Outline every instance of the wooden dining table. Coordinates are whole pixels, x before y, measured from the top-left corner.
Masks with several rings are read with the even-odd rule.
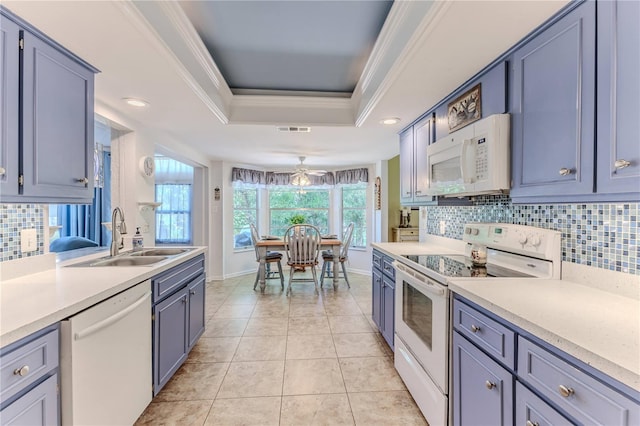
[[[258,254],[260,259],[259,264],[259,280],[261,292],[264,292],[266,285],[265,279],[266,265],[266,257],[267,251],[285,251],[286,249],[283,239],[262,239],[256,242],[256,246],[258,249]],[[341,247],[341,240],[336,238],[327,239],[322,237],[320,250],[324,250],[331,249],[333,253],[333,283],[334,289],[337,289],[338,284],[340,245]],[[322,257],[320,253],[320,258]]]

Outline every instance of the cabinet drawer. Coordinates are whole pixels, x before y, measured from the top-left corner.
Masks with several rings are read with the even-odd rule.
[[[382,270],[385,275],[395,280],[395,270],[392,265],[393,260],[391,257],[385,256],[384,256],[382,260]]]
[[[564,360],[523,337],[519,335],[518,342],[518,376],[549,399],[554,404],[581,423],[596,425],[635,425],[640,424],[640,406],[616,391],[578,369]]]
[[[200,275],[204,270],[204,256],[200,255],[177,266],[157,276],[152,279],[153,297],[153,302],[156,303],[172,293],[179,288]]]
[[[383,255],[379,252],[375,250],[374,249],[372,256],[372,264],[373,268],[377,268],[381,270],[382,270],[382,263]]]
[[[57,374],[55,374],[19,398],[1,411],[0,416],[3,425],[28,425],[32,426],[47,425],[57,425],[59,416],[56,390],[58,378]]]
[[[33,383],[58,366],[59,331],[56,329],[30,342],[25,344],[10,352],[2,355],[0,358],[0,400],[5,401],[29,385]]]
[[[569,425],[573,424],[553,408],[523,385],[519,382],[516,382],[516,392],[515,425],[536,425],[540,426]]]
[[[472,307],[463,303],[456,299],[453,308],[453,327],[459,332],[499,361],[513,371],[515,368],[515,333],[511,330]]]

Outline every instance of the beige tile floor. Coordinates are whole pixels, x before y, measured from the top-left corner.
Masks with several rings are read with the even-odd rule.
[[[401,425],[426,425],[425,421],[393,366],[393,355],[371,320],[371,296],[370,277],[351,273],[351,290],[342,279],[336,292],[329,283],[315,296],[312,283],[294,284],[290,297],[284,295],[277,280],[269,280],[264,294],[252,289],[254,274],[207,284],[206,305],[207,324],[205,332],[184,364],[138,419],[137,425]]]

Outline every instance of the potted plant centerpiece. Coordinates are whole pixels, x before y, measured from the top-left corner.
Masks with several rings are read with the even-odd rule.
[[[300,214],[295,214],[289,218],[289,224],[292,225],[297,225],[306,223],[306,218],[304,215]],[[299,227],[296,227],[295,230],[296,233],[299,233],[300,229]]]

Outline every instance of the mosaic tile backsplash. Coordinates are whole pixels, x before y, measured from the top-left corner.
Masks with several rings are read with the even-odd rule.
[[[477,198],[473,206],[427,206],[427,230],[429,234],[439,235],[439,224],[441,220],[446,221],[445,237],[462,239],[463,227],[465,223],[480,222],[512,223],[556,230],[562,232],[562,255],[564,261],[640,275],[640,245],[638,245],[638,215],[640,211],[640,203],[523,205],[513,204],[508,196],[485,196]]]
[[[40,255],[44,254],[44,221],[43,206],[36,204],[0,204],[0,261],[6,261],[31,256]],[[35,228],[37,232],[38,247],[36,251],[26,253],[22,253],[20,249],[20,230],[27,228]]]

